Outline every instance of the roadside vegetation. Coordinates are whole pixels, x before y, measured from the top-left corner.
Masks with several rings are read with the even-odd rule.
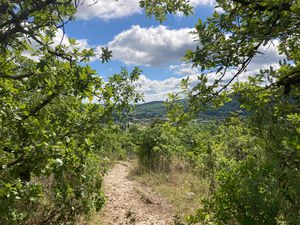
[[[77,7],[83,2],[79,0],[32,0],[20,1],[0,0],[0,225],[30,225],[75,224],[80,219],[87,221],[91,214],[102,209],[105,201],[102,189],[103,176],[113,160],[136,160],[136,166],[132,174],[133,178],[151,186],[170,200],[177,207],[178,223],[191,224],[298,225],[300,220],[300,81],[300,0],[263,0],[259,1],[237,0],[217,0],[216,4],[223,10],[219,13],[215,12],[207,21],[199,21],[195,26],[194,34],[198,42],[197,50],[187,52],[185,60],[202,69],[203,74],[199,75],[197,84],[191,84],[188,78],[182,80],[180,93],[170,95],[166,105],[166,119],[153,121],[149,124],[127,124],[126,117],[136,103],[142,99],[142,95],[136,91],[138,78],[141,73],[139,67],[129,71],[122,69],[105,81],[89,65],[91,58],[99,56],[103,64],[111,59],[113,53],[104,46],[100,55],[96,55],[93,49],[80,49],[75,39],[69,38],[68,43],[54,44],[56,33],[70,20],[74,20]],[[144,0],[139,2],[147,16],[154,16],[159,21],[165,20],[168,14],[179,12],[188,15],[192,10],[186,1]],[[263,54],[262,50],[273,43],[279,52],[286,57],[277,67],[263,68],[256,74],[249,74],[248,80],[239,80],[239,75],[244,74],[255,56]],[[191,123],[192,119],[197,117],[207,106],[217,108],[233,100],[234,95],[244,113],[242,118],[238,112],[232,112],[223,120],[214,120],[204,123]],[[208,78],[209,73],[214,73],[217,78],[211,82]],[[188,102],[182,105],[181,98]]]
[[[198,209],[201,204],[201,200],[209,196],[209,182],[204,179],[199,179],[194,173],[191,169],[187,168],[181,162],[177,162],[171,167],[170,171],[166,172],[156,173],[152,172],[144,173],[134,173],[139,167],[135,168],[131,174],[130,178],[136,180],[144,185],[149,186],[156,192],[167,199],[175,208],[178,221],[182,221],[185,217],[189,215],[194,214],[196,209]]]

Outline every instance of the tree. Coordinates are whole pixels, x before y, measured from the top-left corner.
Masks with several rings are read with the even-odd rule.
[[[231,96],[237,96],[243,107],[247,109],[251,114],[244,125],[255,141],[247,136],[241,136],[244,142],[235,141],[231,143],[230,151],[236,149],[243,154],[241,160],[234,160],[234,156],[225,159],[235,163],[226,163],[217,170],[217,187],[210,199],[204,203],[204,208],[200,209],[196,217],[191,217],[190,223],[199,222],[212,222],[218,224],[296,224],[299,220],[299,192],[297,188],[300,180],[299,173],[294,172],[299,170],[299,121],[300,53],[300,0],[280,0],[276,1],[266,0],[257,1],[239,0],[216,0],[216,7],[222,8],[222,12],[216,12],[204,22],[200,21],[196,24],[194,33],[198,38],[199,44],[195,51],[189,50],[186,55],[186,60],[202,70],[198,84],[190,88],[188,78],[182,81],[182,92],[189,100],[189,105],[185,107],[178,103],[179,94],[170,96],[169,115],[172,123],[177,126],[189,118],[188,113],[193,115],[212,103],[219,105],[231,100]],[[258,73],[250,74],[248,82],[238,82],[238,78],[244,73],[255,56],[264,54],[261,50],[269,45],[274,45],[280,53],[286,57],[276,68],[262,69]],[[208,83],[208,73],[214,73],[216,78],[212,84]],[[230,142],[224,140],[222,135],[217,144],[228,146]],[[234,130],[241,130],[239,126]],[[249,146],[243,144],[249,142]]]
[[[223,1],[219,0],[216,5],[225,11],[221,13],[215,12],[212,18],[208,18],[206,22],[199,21],[195,26],[196,30],[194,33],[198,36],[199,41],[199,45],[195,51],[189,51],[186,56],[187,60],[191,61],[194,66],[199,66],[204,73],[208,72],[215,72],[218,76],[213,85],[206,87],[206,76],[201,76],[199,85],[193,89],[193,98],[194,104],[198,103],[202,104],[207,102],[224,91],[228,90],[230,86],[242,73],[246,71],[249,64],[254,57],[262,53],[260,47],[273,44],[278,41],[277,47],[280,53],[285,54],[287,61],[282,62],[280,69],[268,71],[266,83],[270,88],[283,88],[286,94],[290,93],[291,89],[297,88],[300,82],[299,73],[299,5],[299,1],[271,1],[267,0],[259,1],[234,0],[230,1]],[[236,71],[232,77],[226,81],[224,79],[226,74],[229,70]],[[216,89],[219,85],[221,88]]]
[[[104,82],[88,64],[91,57],[99,57],[103,64],[111,58],[112,52],[103,47],[101,55],[96,55],[93,49],[80,49],[75,39],[69,38],[68,43],[62,40],[59,44],[53,41],[58,32],[62,32],[64,37],[64,27],[67,22],[75,19],[76,8],[85,0],[43,0],[39,1],[31,0],[21,1],[15,0],[0,0],[0,122],[1,126],[0,149],[0,224],[72,224],[83,213],[87,214],[95,207],[98,211],[104,202],[101,192],[101,171],[104,169],[99,166],[99,157],[94,151],[90,138],[94,138],[94,131],[101,128],[103,124],[111,120],[113,115],[131,106],[127,103],[137,102],[141,98],[140,94],[135,92],[135,82],[141,72],[137,67],[130,73],[123,68],[119,74],[112,75],[108,82]],[[177,6],[185,5],[183,1],[178,1]],[[145,8],[152,8],[147,2]],[[99,102],[94,105],[91,101]]]
[[[190,99],[188,110],[197,112],[213,101],[218,104],[230,100],[230,94],[237,96],[243,107],[251,112],[248,122],[251,135],[260,141],[252,141],[251,147],[240,146],[236,140],[230,148],[245,152],[251,151],[240,160],[219,169],[217,176],[217,189],[210,199],[199,212],[197,217],[190,220],[191,223],[198,221],[206,222],[210,221],[219,224],[296,224],[299,219],[299,192],[297,188],[300,178],[295,172],[299,170],[299,124],[299,103],[300,66],[299,62],[300,48],[300,29],[299,25],[300,13],[300,1],[274,1],[266,0],[258,1],[236,0],[227,1],[219,0],[216,5],[224,10],[221,14],[216,12],[205,23],[199,20],[194,33],[199,38],[199,45],[196,50],[187,52],[186,59],[202,69],[203,74],[199,78],[199,82],[194,88],[188,89],[188,80],[183,81],[184,91]],[[250,76],[248,82],[237,82],[239,76],[247,70],[248,66],[255,56],[263,54],[260,47],[274,44],[279,52],[285,55],[286,59],[279,63],[278,68],[268,68]],[[217,77],[213,84],[208,84],[207,73],[215,72]],[[228,75],[228,71],[234,72],[229,79],[224,77]],[[220,140],[220,143],[224,142],[229,144],[228,140]]]
[[[1,127],[0,150],[0,224],[71,224],[83,213],[88,214],[93,208],[100,209],[104,200],[101,191],[101,168],[99,164],[99,158],[91,148],[91,142],[88,135],[112,119],[113,114],[129,106],[128,102],[137,102],[140,98],[140,94],[136,93],[134,82],[139,76],[140,71],[137,67],[130,73],[123,68],[119,74],[112,75],[108,82],[104,82],[87,63],[91,57],[96,55],[92,49],[79,49],[76,40],[70,38],[68,43],[54,43],[53,39],[57,33],[59,29],[64,29],[64,24],[69,20],[73,20],[79,1],[55,0],[33,1],[0,1],[0,121]],[[100,57],[103,63],[108,61],[112,53],[103,47],[103,52]],[[94,105],[91,100],[99,102]]]

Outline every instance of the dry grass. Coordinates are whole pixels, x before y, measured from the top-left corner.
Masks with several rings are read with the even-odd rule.
[[[209,195],[209,181],[201,179],[195,175],[193,173],[188,167],[179,161],[172,164],[171,170],[167,173],[141,173],[136,166],[130,175],[131,178],[145,185],[146,186],[150,186],[155,192],[159,193],[173,204],[175,208],[176,212],[178,216],[182,217],[193,214],[196,209],[201,205],[201,200]]]
[[[176,213],[180,218],[184,218],[185,216],[193,214],[195,210],[201,206],[201,200],[209,195],[209,182],[196,176],[185,164],[179,161],[173,162],[172,166],[170,171],[166,173],[147,173],[139,169],[136,162],[134,160],[131,173],[129,177],[141,183],[146,186],[150,186],[154,191],[167,199],[171,202],[175,209]],[[83,219],[77,224],[84,225],[103,225],[102,219],[103,213],[102,211],[93,213],[89,219]]]
[[[77,225],[104,225],[102,221],[102,212],[95,212],[88,218],[82,218],[80,219],[82,220],[78,221]]]

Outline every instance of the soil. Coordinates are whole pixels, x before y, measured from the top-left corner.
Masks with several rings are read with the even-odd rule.
[[[115,165],[104,179],[104,191],[107,198],[105,207],[102,215],[102,223],[105,225],[123,225],[127,224],[142,225],[165,225],[174,224],[174,211],[170,203],[149,188],[133,180],[128,179],[128,175],[130,171],[130,164],[121,162]]]

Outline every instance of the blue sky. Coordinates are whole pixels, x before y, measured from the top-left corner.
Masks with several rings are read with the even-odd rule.
[[[145,101],[165,100],[168,92],[177,92],[181,79],[187,76],[192,77],[191,81],[196,81],[199,73],[198,69],[192,68],[190,64],[187,64],[181,61],[187,49],[194,49],[197,44],[196,37],[189,34],[200,17],[203,21],[212,14],[214,10],[221,12],[216,6],[214,0],[190,0],[190,4],[195,7],[194,14],[188,17],[171,15],[161,24],[154,19],[146,17],[143,12],[139,7],[139,0],[98,0],[96,4],[88,7],[95,0],[85,0],[83,5],[78,8],[78,12],[76,16],[76,20],[68,23],[65,30],[67,37],[77,38],[79,45],[83,48],[95,48],[96,52],[99,51],[101,46],[106,46],[113,51],[113,58],[109,63],[103,64],[98,60],[95,60],[90,63],[93,69],[97,71],[99,75],[105,78],[114,73],[119,72],[121,67],[127,67],[130,71],[134,66],[138,66],[144,71],[139,81],[140,86],[139,91],[143,92],[145,96]],[[281,58],[274,47],[266,49],[273,54],[271,64]],[[256,64],[260,67],[261,60],[256,60]]]
[[[197,22],[199,18],[205,19],[212,14],[214,8],[204,4],[203,6],[195,8],[195,11],[193,15],[187,17],[183,16],[169,15],[167,20],[162,23],[160,23],[153,18],[146,17],[143,12],[139,12],[132,15],[128,15],[123,17],[106,19],[93,16],[93,17],[87,19],[83,19],[78,15],[76,20],[68,23],[66,27],[66,32],[68,36],[78,39],[83,39],[87,40],[88,44],[92,46],[98,46],[102,45],[105,46],[114,39],[114,37],[123,32],[132,28],[132,26],[138,26],[142,28],[154,28],[160,26],[164,26],[170,30],[178,30],[182,28],[188,28],[192,29]],[[121,67],[126,67],[131,68],[137,64],[151,79],[163,80],[170,77],[179,75],[168,69],[169,65],[181,63],[181,58],[185,56],[184,54],[176,56],[177,60],[172,60],[172,62],[167,62],[162,65],[147,65],[138,62],[134,63],[123,62],[122,60],[112,60],[104,65],[96,61],[91,64],[93,68],[97,70],[99,74],[106,77],[113,72],[118,72]],[[93,10],[94,5],[89,7]],[[96,4],[102,3],[100,2]]]

